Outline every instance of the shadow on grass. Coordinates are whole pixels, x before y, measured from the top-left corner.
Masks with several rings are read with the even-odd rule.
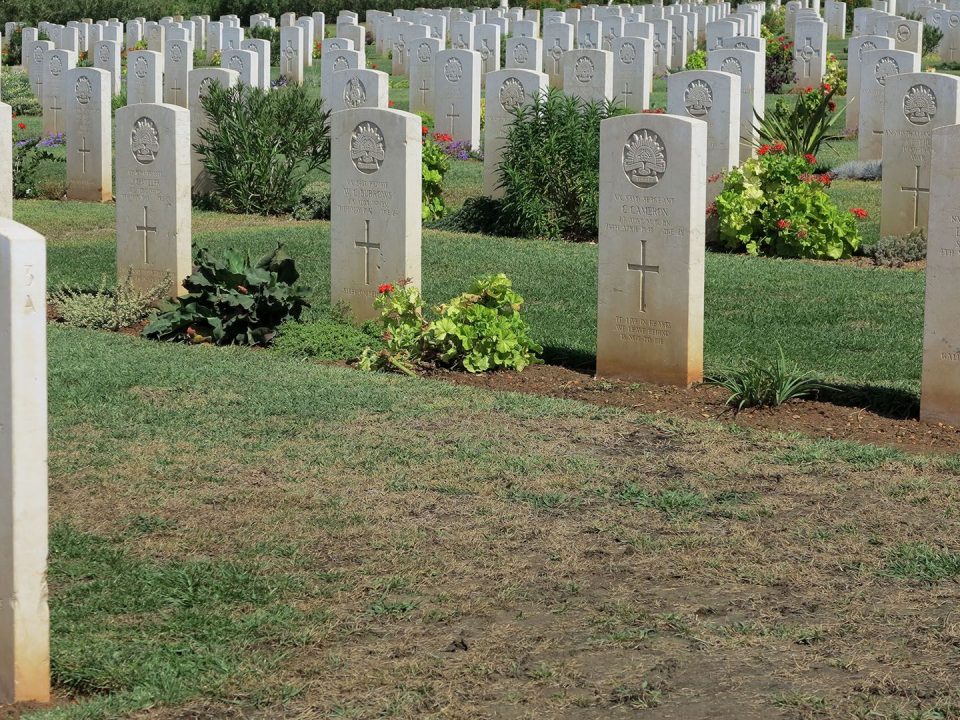
[[[834,384],[832,389],[821,391],[819,398],[823,401],[838,406],[864,409],[889,419],[900,420],[918,419],[919,415],[919,398],[916,393],[906,389],[864,384]]]
[[[574,371],[594,375],[596,368],[596,354],[564,347],[552,346],[544,346],[541,356],[545,364],[564,367]]]

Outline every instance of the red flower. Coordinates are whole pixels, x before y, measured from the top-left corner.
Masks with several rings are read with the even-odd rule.
[[[249,293],[249,289],[241,285],[237,285],[237,291],[241,294],[245,295]]]
[[[643,113],[648,114],[662,114],[666,111],[662,108],[651,108],[640,111]]]
[[[815,176],[820,183],[826,187],[829,187],[832,181],[830,176],[828,173],[824,173],[818,176]]]
[[[375,70],[377,69],[377,65],[376,63],[372,63],[370,67]]]
[[[427,135],[429,131],[428,127],[425,125],[423,125],[422,128],[422,135]]]
[[[832,112],[836,110],[836,103],[832,100],[828,102],[828,109],[831,113]]]
[[[786,151],[786,145],[782,142],[777,142],[771,148],[773,152],[777,153]]]
[[[18,127],[20,130],[24,130],[26,129],[26,125],[22,122],[20,122],[19,124],[18,122]]]
[[[826,92],[828,93],[832,91],[832,86],[828,83],[823,83],[822,85],[822,89]]]
[[[766,144],[764,144],[758,148],[758,155],[762,156],[767,154],[770,150],[771,149],[770,145]]]
[[[868,212],[861,208],[853,208],[849,210],[853,215],[859,219],[864,219],[869,217]]]
[[[807,94],[811,93],[813,90],[813,88],[811,87],[807,87],[804,92]]]
[[[381,294],[390,293],[394,291],[394,287],[391,283],[381,284],[378,288],[378,292]]]
[[[789,228],[792,223],[788,220],[784,219],[780,219],[777,223],[777,227],[782,230]]]
[[[191,338],[195,336],[196,334],[196,330],[192,327],[188,327],[186,330],[186,335]]]
[[[804,157],[808,163],[812,164],[810,165],[815,165],[817,161],[815,156],[809,153],[804,155]]]
[[[394,102],[391,100],[389,100],[388,103],[388,107],[392,107],[394,106]]]

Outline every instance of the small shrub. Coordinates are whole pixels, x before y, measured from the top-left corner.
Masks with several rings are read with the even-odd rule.
[[[724,188],[709,210],[717,215],[720,244],[729,250],[744,251],[753,255],[764,254],[786,257],[837,259],[848,257],[859,247],[860,239],[855,220],[867,216],[860,207],[845,211],[836,206],[824,189],[830,182],[829,175],[816,175],[811,172],[816,163],[815,155],[801,157],[787,153],[783,143],[771,146],[761,146],[756,156],[726,174]]]
[[[795,80],[795,75],[793,67],[794,53],[794,43],[781,35],[767,39],[766,50],[765,88],[767,94],[779,94],[784,88],[793,84]]]
[[[93,329],[103,329],[115,331],[132,326],[146,319],[157,303],[166,297],[169,287],[169,278],[144,293],[133,286],[130,272],[117,288],[108,288],[104,277],[95,292],[73,287],[65,286],[51,293],[49,300],[54,306],[61,321],[72,326]]]
[[[706,51],[701,49],[693,52],[688,55],[685,70],[701,70],[706,68]]]
[[[835,53],[828,53],[826,61],[826,68],[823,80],[823,84],[831,87],[835,95],[840,96],[847,96],[846,68],[840,62]]]
[[[900,267],[909,262],[925,260],[927,256],[927,240],[922,229],[919,228],[913,232],[903,237],[892,236],[880,238],[876,244],[866,245],[862,248],[864,256],[871,258],[875,265],[890,267]]]
[[[766,113],[762,118],[755,112],[754,125],[759,136],[758,145],[778,143],[784,143],[787,153],[797,155],[818,154],[823,143],[842,138],[832,131],[840,116],[833,98],[836,89],[825,82],[820,88],[808,88],[796,97],[796,102],[791,103],[785,98],[778,99],[774,108]]]
[[[444,178],[450,167],[450,159],[442,146],[425,135],[423,140],[422,155],[422,221],[436,220],[444,216],[446,212],[446,206],[442,195]]]
[[[922,48],[921,57],[925,57],[934,52],[943,38],[944,34],[939,28],[934,25],[926,23],[924,19],[919,13],[903,13],[904,18],[910,20],[918,21],[922,23],[923,32],[922,39]]]
[[[2,73],[2,82],[0,82],[0,97],[4,103],[10,105],[13,113],[19,116],[28,115],[35,116],[43,113],[40,104],[33,92],[27,73],[20,70],[4,69]]]
[[[112,97],[112,105],[111,109],[114,116],[117,110],[127,105],[127,87],[124,81],[121,85],[120,93]]]
[[[195,146],[216,187],[215,194],[225,209],[243,213],[275,215],[291,212],[302,195],[311,173],[321,167],[330,157],[329,112],[324,110],[320,101],[308,96],[306,87],[294,86],[270,92],[242,84],[228,89],[214,83],[201,103],[211,122],[211,127],[199,130],[200,142]]]
[[[731,392],[725,404],[733,406],[739,411],[747,407],[776,407],[792,399],[809,397],[823,390],[833,389],[813,377],[811,373],[801,372],[795,364],[787,362],[781,349],[778,359],[772,363],[765,363],[752,359],[746,361],[743,365],[707,379],[707,383],[722,387]]]
[[[844,163],[834,168],[830,172],[831,176],[835,179],[874,181],[882,179],[882,162],[879,160],[873,160],[861,161],[857,160]]]
[[[292,214],[295,219],[303,221],[314,220],[329,220],[331,209],[331,194],[329,185],[324,182],[314,182],[305,188]]]
[[[204,246],[196,245],[194,253],[195,272],[183,282],[188,294],[179,298],[151,320],[142,333],[147,337],[159,340],[186,341],[197,343],[268,345],[281,324],[289,320],[297,320],[309,305],[306,299],[306,289],[296,284],[299,277],[294,261],[284,250],[281,242],[275,250],[253,263],[248,252],[243,254],[231,249],[226,250],[222,259],[215,258]]]
[[[272,346],[273,350],[284,355],[330,361],[353,360],[358,358],[366,348],[373,346],[379,349],[381,344],[377,331],[368,324],[358,327],[344,319],[342,314],[332,311],[319,316],[311,322],[285,322],[279,329]]]
[[[415,286],[403,284],[396,288],[389,284],[382,286],[375,302],[384,328],[384,346],[382,350],[365,349],[358,364],[364,370],[392,370],[413,374],[414,365],[436,365],[475,373],[498,369],[513,369],[521,371],[531,364],[540,362],[537,356],[543,350],[530,336],[528,327],[520,312],[524,300],[512,289],[512,282],[503,274],[482,277],[465,293],[434,309],[437,318],[431,321],[425,317],[422,298]]]
[[[461,207],[437,221],[430,223],[430,227],[454,232],[481,233],[496,235],[509,235],[512,229],[503,225],[503,201],[485,196],[468,197]]]
[[[11,66],[21,65],[22,61],[22,29],[23,25],[18,23],[13,27],[11,32],[4,38],[6,46],[3,51],[3,64]]]
[[[271,67],[278,67],[280,64],[280,52],[281,48],[280,37],[280,29],[261,25],[248,31],[250,39],[258,39],[270,41],[270,47]]]
[[[25,125],[20,122],[14,132],[14,141],[12,151],[13,194],[15,198],[23,198],[50,197],[49,182],[40,178],[39,170],[42,163],[48,161],[66,164],[65,156],[53,152],[53,149],[65,145],[64,133],[42,137],[24,137]]]
[[[594,240],[598,231],[599,183],[599,137],[601,120],[623,112],[611,104],[587,103],[552,89],[547,93],[519,106],[508,131],[499,169],[500,183],[504,191],[503,208],[505,223],[516,230],[514,234],[551,239]]]
[[[764,15],[761,22],[761,30],[762,36],[768,39],[778,37],[783,35],[785,31],[785,16],[786,8],[784,6],[769,9]]]

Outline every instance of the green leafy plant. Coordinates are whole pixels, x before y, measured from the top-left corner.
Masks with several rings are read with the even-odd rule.
[[[211,122],[211,127],[199,129],[200,142],[195,145],[215,186],[214,195],[223,209],[250,214],[276,215],[291,212],[300,198],[312,172],[320,168],[330,157],[329,112],[324,110],[321,102],[310,97],[305,87],[291,86],[267,92],[244,84],[227,89],[214,82],[201,103]]]
[[[0,82],[0,97],[4,103],[9,104],[14,115],[40,115],[42,111],[40,104],[34,93],[27,73],[20,70],[4,68],[2,72],[2,82]]]
[[[832,88],[834,95],[843,96],[847,96],[846,68],[841,63],[834,53],[828,53],[826,60],[826,68],[823,80],[823,84]]]
[[[706,51],[701,49],[702,50],[697,50],[691,53],[687,56],[686,67],[687,70],[697,70],[706,69]]]
[[[907,235],[902,237],[895,236],[883,237],[873,244],[865,245],[862,249],[864,256],[871,258],[876,265],[890,267],[900,267],[907,263],[927,259],[927,240],[921,227]]]
[[[782,30],[780,35],[767,37],[765,73],[765,89],[767,94],[780,94],[784,88],[794,84],[795,76],[793,65],[794,57],[794,43],[783,37]]]
[[[780,7],[768,9],[764,15],[761,22],[761,32],[762,36],[768,39],[783,35],[785,31],[785,24],[786,8],[782,6]]]
[[[765,254],[786,257],[837,259],[848,257],[859,247],[860,239],[856,221],[868,215],[860,207],[845,211],[836,206],[824,189],[830,182],[829,175],[816,175],[812,171],[816,164],[816,157],[809,154],[803,157],[787,153],[783,143],[759,147],[758,157],[752,158],[727,174],[724,180],[724,188],[708,211],[717,215],[720,244],[727,249],[746,252],[753,255]]]
[[[796,364],[787,361],[781,348],[777,359],[772,362],[762,362],[752,359],[745,361],[741,367],[731,369],[719,375],[706,378],[707,383],[725,388],[731,393],[725,403],[739,411],[747,407],[778,407],[789,400],[809,397],[815,395],[821,391],[834,389],[817,379],[810,372],[801,372]]]
[[[277,248],[253,263],[249,254],[227,248],[222,259],[216,258],[201,244],[194,249],[194,272],[183,283],[188,293],[166,307],[150,321],[142,333],[147,337],[159,340],[187,341],[195,343],[266,345],[272,340],[279,326],[289,320],[298,320],[309,304],[306,299],[306,289],[296,284],[299,277],[294,261],[285,251],[282,243],[278,243]]]
[[[15,198],[33,198],[50,195],[49,187],[41,177],[40,170],[45,162],[66,163],[65,155],[53,151],[65,144],[64,133],[43,137],[30,137],[25,135],[27,126],[20,122],[14,132],[14,141],[12,151],[13,194]]]
[[[826,83],[818,88],[808,88],[797,96],[794,104],[783,98],[778,99],[774,108],[761,117],[755,112],[754,126],[759,136],[756,145],[783,143],[788,153],[796,155],[817,154],[823,143],[842,138],[840,134],[833,132],[840,115],[833,99],[836,89]]]
[[[450,158],[439,144],[425,135],[423,140],[422,157],[422,220],[438,220],[446,214],[446,206],[442,195],[444,178],[450,167]]]
[[[333,308],[328,312],[323,312],[309,322],[288,321],[281,325],[272,344],[272,350],[284,355],[330,361],[352,360],[358,358],[364,350],[372,345],[379,349],[380,342],[377,330],[371,322],[358,327],[347,320],[344,313]]]
[[[324,182],[315,182],[306,186],[291,215],[298,220],[329,220],[331,212],[331,195],[329,183]]]
[[[505,224],[515,229],[515,234],[549,239],[590,240],[596,238],[599,201],[599,136],[601,120],[624,112],[611,103],[586,103],[554,89],[518,107],[508,131],[499,168],[500,184],[504,191],[503,210]]]
[[[416,287],[404,283],[395,287],[389,284],[380,287],[380,294],[375,301],[383,326],[384,347],[378,350],[367,348],[361,356],[359,366],[366,370],[392,370],[412,374],[416,366],[441,366],[476,373],[497,369],[514,369],[520,371],[539,360],[537,356],[543,350],[530,336],[528,327],[521,315],[523,300],[513,289],[511,281],[503,274],[482,277],[475,282],[468,291],[435,308],[436,319],[429,320],[425,317],[422,297]]]
[[[97,289],[92,291],[76,287],[64,286],[50,293],[49,301],[54,307],[60,320],[66,324],[82,328],[116,330],[133,326],[147,318],[158,302],[165,298],[169,289],[169,277],[143,293],[132,284],[131,271],[116,288],[108,288],[106,278],[102,279]]]
[[[270,48],[271,66],[276,67],[280,65],[280,52],[281,48],[280,39],[280,28],[271,28],[265,25],[261,25],[249,30],[249,38],[256,39],[267,40],[270,44]]]

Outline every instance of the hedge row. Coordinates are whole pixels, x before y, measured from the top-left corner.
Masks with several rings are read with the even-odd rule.
[[[42,20],[64,24],[68,21],[88,17],[95,20],[116,17],[122,20],[140,16],[155,19],[169,15],[185,15],[209,14],[213,18],[229,14],[237,14],[245,25],[250,15],[265,11],[276,17],[288,10],[305,16],[317,11],[325,12],[329,21],[342,10],[351,10],[360,14],[362,20],[366,10],[376,9],[390,12],[395,9],[436,8],[448,6],[493,7],[499,4],[496,0],[104,0],[73,0],[67,4],[60,0],[0,0],[0,17],[5,21],[20,21],[34,24]]]

